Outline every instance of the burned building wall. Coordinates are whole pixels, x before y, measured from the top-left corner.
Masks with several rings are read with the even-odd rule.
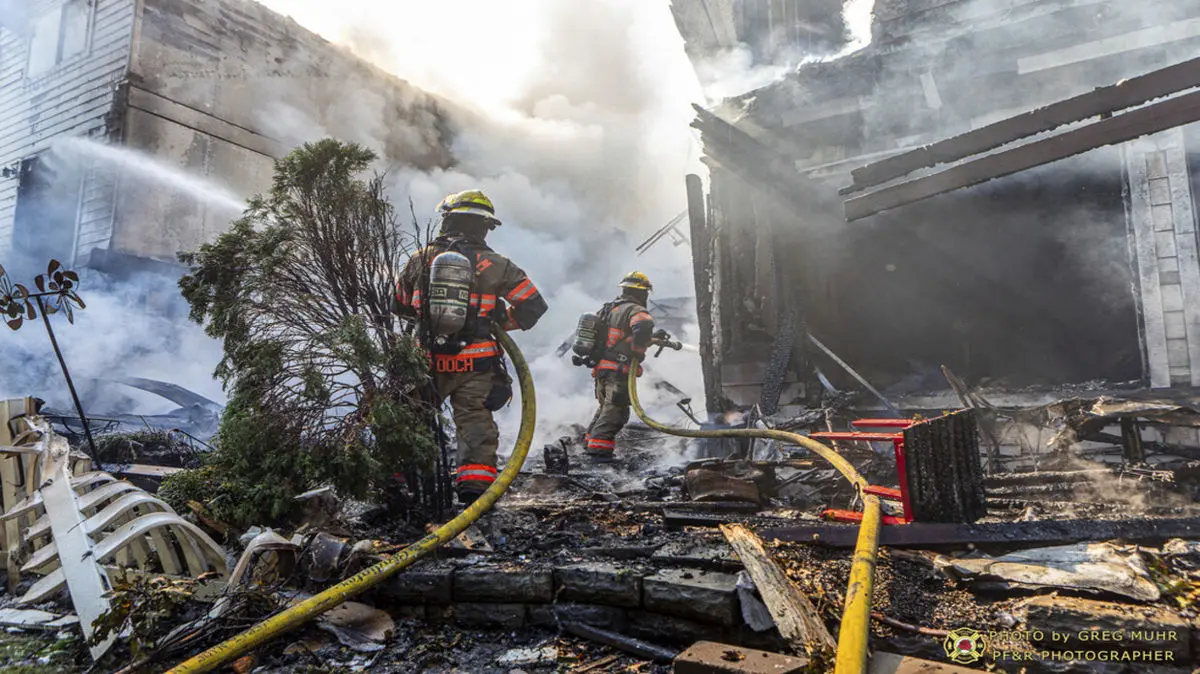
[[[842,0],[672,0],[671,9],[688,55],[693,62],[702,85],[722,88],[719,81],[726,78],[756,77],[739,71],[746,69],[772,69],[796,64],[815,54],[831,54],[837,52],[847,40]]]
[[[1185,141],[1185,129],[1176,128],[1127,143],[1125,157],[1130,189],[1129,211],[1132,247],[1138,274],[1137,291],[1142,311],[1146,377],[1152,388],[1200,385],[1200,256],[1197,249],[1195,206],[1192,193],[1193,176],[1189,172],[1188,145]]]
[[[218,235],[237,214],[240,199],[268,188],[274,160],[299,143],[330,135],[349,141],[386,140],[377,150],[387,165],[448,166],[455,123],[445,104],[250,0],[41,0],[7,4],[0,16],[0,145],[0,249],[11,272],[25,260],[53,256],[75,267],[110,252],[167,260]],[[98,144],[63,142],[79,136],[140,151],[140,155],[106,151]],[[14,242],[27,249],[28,256],[12,255]]]
[[[375,138],[385,138],[385,147],[374,147],[388,165],[448,166],[453,123],[443,103],[304,29],[294,22],[248,0],[143,0],[128,86],[122,133],[127,146],[143,151],[245,197],[268,188],[275,160],[297,144],[325,136],[366,143]],[[222,232],[236,213],[212,205],[202,195],[179,191],[151,195],[132,184],[122,189],[112,247],[120,252],[171,260],[177,251],[191,249]]]
[[[737,48],[741,44],[749,51],[752,64],[769,64],[778,62],[790,56],[800,57],[817,53],[833,53],[844,42],[846,29],[843,17],[841,0],[675,0],[670,4],[676,24],[685,40],[685,49],[693,59],[703,60]]]
[[[1127,156],[1138,147],[1106,148],[847,224],[839,191],[854,167],[1189,58],[1200,44],[1200,2],[1189,0],[1150,10],[1125,3],[1039,3],[1012,1],[877,1],[872,46],[838,59],[808,65],[776,84],[727,101],[714,112],[757,142],[759,155],[732,152],[724,131],[702,126],[712,175],[713,224],[712,257],[725,262],[713,300],[721,317],[722,390],[734,403],[753,403],[779,332],[766,327],[783,314],[763,280],[762,241],[773,241],[771,255],[788,261],[788,284],[801,302],[807,328],[877,385],[893,393],[947,388],[937,366],[945,364],[969,379],[1007,388],[1091,381],[1152,383],[1166,385],[1193,382],[1190,350],[1200,346],[1200,320],[1192,330],[1188,259],[1195,259],[1187,173],[1133,176]],[[839,367],[817,354],[811,358],[837,386],[857,386]],[[1151,317],[1145,317],[1151,253],[1156,264],[1152,289],[1163,298]],[[1161,140],[1140,154],[1144,166],[1156,166],[1152,151],[1167,152],[1180,144]],[[1145,199],[1140,236],[1137,193],[1154,189],[1158,197]],[[779,181],[763,172],[767,164],[791,175]]]
[[[0,168],[0,250],[5,264],[15,271],[21,257],[13,255],[14,236],[26,244],[37,241],[36,254],[58,257],[65,263],[73,263],[78,251],[85,251],[106,237],[110,228],[112,207],[110,182],[104,171],[90,163],[66,167],[43,156],[52,143],[63,135],[106,137],[119,81],[123,79],[128,64],[135,14],[135,0],[28,0],[22,3],[10,3],[0,10]],[[23,173],[29,190],[18,221],[18,203]],[[46,206],[54,206],[53,217],[43,217]]]

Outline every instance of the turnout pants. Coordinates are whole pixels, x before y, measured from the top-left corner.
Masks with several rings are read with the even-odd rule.
[[[598,407],[585,437],[587,453],[612,453],[615,448],[615,437],[630,419],[630,404],[628,390],[627,375],[620,375],[615,372],[601,372],[595,376],[595,391]]]
[[[457,455],[456,488],[458,492],[482,493],[493,483],[497,474],[496,468],[499,433],[491,411],[485,407],[485,401],[492,389],[497,374],[492,367],[483,370],[459,373],[435,373],[434,378],[440,404],[449,398],[451,405],[457,440]]]

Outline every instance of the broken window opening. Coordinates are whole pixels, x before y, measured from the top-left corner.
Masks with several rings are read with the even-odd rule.
[[[789,261],[788,282],[801,290],[808,329],[887,395],[941,391],[947,386],[938,366],[945,365],[972,383],[1011,390],[1104,381],[1116,384],[1141,379],[1142,369],[1123,197],[1124,175],[1118,149],[1104,148],[1082,156],[899,209],[845,228],[782,227],[786,239],[776,247]],[[725,344],[723,363],[766,363],[769,344],[739,327],[770,320],[776,309],[741,305],[744,298],[759,295],[758,266],[748,245],[726,244],[735,291],[721,295],[722,309],[738,314],[732,341]],[[814,360],[839,389],[858,385],[836,365],[817,355]],[[808,223],[819,223],[828,205],[815,206]],[[745,203],[734,199],[727,212],[744,213]],[[737,383],[761,379],[750,370]],[[771,216],[791,221],[785,213]]]
[[[80,172],[51,163],[44,154],[23,160],[21,164],[14,220],[13,243],[18,259],[29,265],[32,272],[43,268],[50,259],[57,259],[68,265],[73,262],[79,203],[82,185]]]
[[[62,5],[46,12],[34,20],[30,39],[27,77],[33,78],[47,74],[56,66],[86,51],[90,29],[92,0],[69,0]]]

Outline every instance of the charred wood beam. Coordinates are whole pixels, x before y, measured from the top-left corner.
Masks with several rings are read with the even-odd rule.
[[[706,357],[702,359],[702,376],[704,385],[706,410],[709,415],[722,411],[721,396],[721,384],[713,353],[713,315],[714,285],[720,282],[712,274],[712,257],[713,241],[712,230],[707,217],[706,201],[700,176],[690,173],[685,178],[687,198],[687,213],[689,221],[697,315],[700,328],[699,348]]]
[[[918,169],[954,161],[998,147],[1022,138],[1053,130],[1063,125],[1119,110],[1125,109],[1193,87],[1200,81],[1200,57],[1094,90],[993,124],[852,170],[853,184],[840,192],[846,194],[869,188],[906,175]]]
[[[1045,484],[1012,484],[985,488],[988,497],[1012,497],[1019,496],[1026,497],[1043,496],[1047,494],[1064,495],[1069,495],[1091,483],[1084,481],[1076,481],[1072,482],[1065,482]]]
[[[759,406],[761,414],[768,416],[776,413],[785,382],[786,376],[791,366],[796,344],[798,331],[807,332],[802,325],[800,303],[793,295],[791,284],[785,282],[782,278],[784,272],[777,257],[780,247],[777,240],[772,253],[772,270],[775,311],[777,317],[775,335],[760,392]]]
[[[1094,481],[1098,478],[1115,477],[1121,474],[1108,469],[1088,469],[1090,470],[1067,471],[1045,471],[1022,473],[1008,473],[989,476],[984,481],[987,488],[1015,485],[1058,484],[1088,482]]]
[[[909,516],[921,522],[972,522],[987,514],[978,442],[978,433],[974,410],[963,410],[914,424],[903,431],[906,459],[905,472],[911,509]]]
[[[1068,544],[1076,542],[1121,539],[1133,541],[1155,541],[1177,538],[1189,539],[1200,535],[1200,517],[1156,519],[1151,518],[1106,521],[1084,520],[1057,520],[964,524],[918,523],[880,527],[880,545],[905,548],[946,545],[1031,543],[1039,545]],[[855,545],[858,527],[842,525],[810,525],[767,528],[758,532],[762,539],[821,544],[826,546],[849,548]]]
[[[761,183],[771,188],[763,193],[776,199],[784,208],[797,212],[806,212],[812,208],[811,200],[820,193],[815,184],[795,171],[794,164],[778,153],[769,148],[756,138],[702,107],[694,105],[697,117],[691,125],[702,132],[705,145],[711,148],[709,155],[752,184]]]
[[[1121,419],[1120,425],[1122,441],[1123,455],[1125,460],[1130,463],[1140,463],[1145,461],[1145,449],[1137,420],[1133,418],[1126,417]]]
[[[1073,500],[1062,501],[1048,500],[1042,497],[1034,498],[1017,496],[1013,497],[988,497],[987,502],[989,511],[1007,513],[1007,516],[1011,516],[1012,511],[1021,510],[1035,505],[1041,508],[1064,510],[1077,508],[1082,505],[1090,505],[1090,503]],[[1132,507],[1122,503],[1108,503],[1108,514],[1130,512]],[[1138,514],[1145,514],[1143,511]]]
[[[846,220],[852,221],[958,189],[970,186],[1053,162],[1104,146],[1117,144],[1200,120],[1200,90],[1175,97],[1044,139],[967,162],[934,174],[880,189],[845,201]]]
[[[563,630],[576,636],[600,643],[634,655],[638,657],[652,660],[662,663],[671,663],[678,654],[678,652],[614,632],[575,622],[566,622],[561,625]]]
[[[664,525],[671,528],[688,527],[717,527],[723,524],[738,522],[748,522],[752,524],[774,524],[780,527],[788,525],[791,521],[783,518],[761,517],[755,517],[750,514],[725,512],[703,511],[680,508],[676,503],[663,510],[663,517]]]
[[[746,527],[739,525],[722,525],[720,529],[748,572],[779,631],[797,653],[808,652],[810,648],[817,651],[824,649],[836,650],[836,642],[828,631],[819,613],[808,598],[792,583],[783,570],[763,546],[762,540]]]

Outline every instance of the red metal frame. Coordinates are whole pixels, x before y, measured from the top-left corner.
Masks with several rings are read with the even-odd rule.
[[[836,509],[825,509],[821,514],[824,518],[845,522],[860,522],[863,517],[863,513],[858,511],[852,511]],[[910,520],[903,517],[888,516],[882,516],[882,524],[887,525],[901,525],[910,523]]]
[[[898,477],[899,489],[870,485],[863,491],[883,498],[900,501],[902,508],[901,517],[883,516],[884,525],[906,524],[913,521],[911,504],[907,480],[904,435],[902,431],[917,422],[909,419],[862,419],[851,422],[851,426],[858,428],[871,428],[875,429],[888,428],[899,429],[895,432],[869,432],[859,431],[837,432],[821,432],[809,434],[811,438],[839,441],[891,442],[894,448]],[[826,509],[821,516],[838,521],[856,522],[862,520],[862,513],[851,511],[832,509]]]

